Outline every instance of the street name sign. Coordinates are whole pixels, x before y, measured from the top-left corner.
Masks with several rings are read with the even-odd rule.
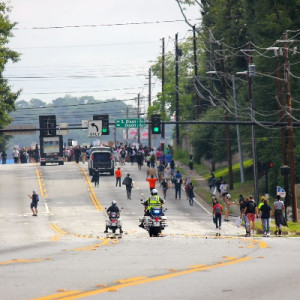
[[[118,128],[136,128],[145,127],[145,119],[141,119],[135,118],[137,119],[116,119],[115,122],[115,127]]]

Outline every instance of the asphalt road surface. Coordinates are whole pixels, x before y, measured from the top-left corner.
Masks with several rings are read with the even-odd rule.
[[[244,229],[235,227],[234,221],[223,224],[220,237],[216,235],[216,230],[212,221],[211,208],[198,199],[194,206],[190,206],[183,191],[181,199],[175,200],[173,188],[169,190],[166,201],[168,226],[160,237],[150,237],[146,231],[139,227],[139,218],[144,214],[140,199],[149,197],[149,188],[146,180],[146,170],[139,171],[136,165],[127,164],[121,167],[124,175],[130,173],[134,183],[131,200],[127,200],[124,186],[116,187],[114,176],[100,176],[100,186],[95,188],[90,181],[86,164],[67,163],[63,166],[51,165],[43,167],[34,164],[12,165],[0,165],[0,299],[8,300],[23,299],[151,299],[160,297],[164,299],[222,299],[226,297],[233,299],[300,299],[299,239],[283,237],[264,238],[260,237],[244,238]],[[121,210],[124,234],[115,236],[104,234],[106,216],[103,210],[110,205],[112,200],[116,200]],[[37,190],[40,197],[38,217],[32,216],[29,196],[33,189]]]

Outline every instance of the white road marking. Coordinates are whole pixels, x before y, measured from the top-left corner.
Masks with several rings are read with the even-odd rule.
[[[46,202],[44,202],[45,207],[47,215],[49,212],[50,214],[49,208]]]

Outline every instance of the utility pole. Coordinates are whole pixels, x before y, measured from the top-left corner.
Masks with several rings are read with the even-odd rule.
[[[140,94],[138,94],[138,99],[137,97],[138,102],[137,113],[137,118],[140,119]],[[140,128],[138,128],[137,131],[137,140],[139,147],[140,145]]]
[[[148,107],[151,107],[151,68],[149,68],[149,81],[148,86],[149,84],[148,101]],[[148,146],[151,147],[151,126],[149,123],[148,128]]]
[[[244,183],[245,179],[244,180],[244,175],[243,158],[242,147],[241,143],[240,134],[239,125],[236,125],[237,137],[238,150],[239,154],[240,168],[240,177],[241,183]],[[233,96],[235,112],[235,120],[237,121],[239,118],[237,108],[236,90],[235,81],[235,77],[236,76],[232,75],[232,82]]]
[[[177,123],[179,120],[179,84],[178,80],[179,66],[179,58],[178,39],[178,32],[175,36],[175,119]],[[176,137],[176,146],[179,146],[179,125],[180,124],[176,123],[176,128],[175,133]]]
[[[288,35],[285,31],[284,38],[285,42],[284,43],[284,58],[285,60],[284,69],[286,88],[286,100],[287,104],[288,124],[288,149],[289,155],[290,175],[291,185],[292,203],[293,221],[296,222],[298,221],[297,197],[296,189],[295,172],[295,167],[294,154],[293,147],[294,149],[293,136],[292,111],[291,108],[292,105],[291,100],[291,95],[289,79],[290,73],[290,68],[288,56]]]
[[[209,31],[209,46],[210,50],[209,59],[209,70],[211,71],[213,70],[212,57],[212,33],[210,29]],[[212,75],[210,72],[210,90],[212,96],[213,94],[213,90],[214,92],[213,84]]]
[[[129,116],[129,109],[127,105],[126,113],[126,117],[128,120]],[[128,142],[128,128],[126,128],[126,146]]]
[[[227,159],[228,168],[229,186],[232,191],[233,188],[233,176],[232,165],[231,144],[229,126],[228,124],[225,124],[226,145],[226,149]],[[226,88],[225,79],[225,75],[224,60],[222,46],[220,43],[221,60],[220,58],[221,66],[221,78],[222,88],[223,106],[225,114],[225,121],[228,121],[229,117],[228,118],[227,101]]]
[[[164,97],[165,97],[164,93],[165,75],[165,40],[166,39],[162,38],[162,75],[162,98],[163,100],[161,109],[162,115],[163,117],[165,114],[165,104]],[[160,125],[162,126],[161,137],[163,141],[161,144],[161,151],[164,152],[165,144],[165,124],[163,123]]]
[[[281,64],[280,58],[279,55],[281,54],[277,53],[278,57],[277,58],[277,96],[279,104],[279,109],[280,121],[283,122],[284,120],[284,113],[283,104],[282,93],[281,74],[280,70]],[[282,161],[283,165],[287,165],[287,160],[286,145],[285,130],[286,130],[283,126],[281,129],[281,134],[282,154]]]
[[[195,119],[197,120],[199,117],[199,105],[200,101],[199,100],[199,96],[197,92],[197,88],[198,84],[197,80],[198,78],[198,69],[197,56],[197,52],[196,35],[196,27],[194,24],[193,29],[193,43],[194,61],[194,75],[195,77],[194,82],[196,90],[195,97]]]
[[[254,70],[250,69],[253,67],[252,60],[251,48],[251,44],[249,42],[248,47],[249,55],[247,56],[248,66],[247,77],[248,75],[248,91],[250,107],[250,118],[252,122],[254,118],[253,103],[253,82]],[[255,126],[251,125],[252,152],[253,160],[253,173],[254,193],[255,201],[258,202],[259,200],[258,179],[257,160],[256,149],[255,130]]]
[[[117,139],[116,128],[114,125],[114,140],[115,148],[117,145]]]

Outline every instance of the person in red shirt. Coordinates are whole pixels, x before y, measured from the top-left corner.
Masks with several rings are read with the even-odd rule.
[[[215,220],[216,228],[219,228],[220,231],[221,227],[222,216],[223,208],[223,207],[217,200],[213,207],[213,215],[215,216]]]
[[[121,187],[121,181],[122,173],[120,167],[115,171],[116,183],[116,188],[119,182],[119,187]]]
[[[153,177],[155,176],[153,175],[152,174],[150,178],[146,178],[146,182],[147,181],[149,182],[150,192],[154,189],[155,189],[157,180],[159,179]]]

